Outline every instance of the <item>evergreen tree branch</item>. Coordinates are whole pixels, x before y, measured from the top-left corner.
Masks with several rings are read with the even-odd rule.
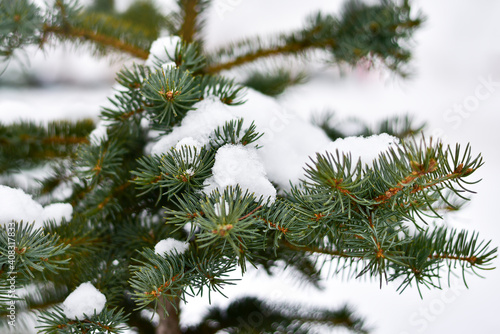
[[[47,36],[51,34],[68,39],[78,39],[91,42],[103,50],[103,48],[109,48],[128,53],[136,57],[143,59],[147,59],[149,54],[148,50],[151,42],[144,36],[140,30],[135,30],[131,25],[103,13],[87,13],[80,8],[76,3],[67,2],[64,0],[56,0],[54,6],[57,11],[52,22],[48,22],[43,26],[42,33],[41,44],[45,43]]]
[[[113,49],[127,53],[133,56],[144,60],[148,58],[150,52],[116,38],[93,31],[71,26],[66,26],[62,27],[56,26],[47,26],[49,25],[43,27],[43,33],[45,37],[51,34],[69,39],[80,39],[92,42],[105,47],[109,47]]]
[[[34,272],[56,272],[62,270],[67,270],[67,265],[70,259],[63,257],[69,246],[60,243],[60,237],[57,235],[46,233],[41,229],[34,229],[33,225],[29,223],[17,222],[8,227],[4,225],[0,232],[0,268],[7,266],[12,266],[19,276],[27,278],[35,278]]]
[[[74,157],[77,149],[80,144],[88,143],[88,135],[95,128],[92,120],[81,120],[76,122],[62,121],[58,121],[50,122],[46,125],[32,122],[22,122],[5,125],[0,124],[0,173],[14,171],[23,168],[31,168],[48,161],[69,157]]]
[[[368,330],[364,324],[364,320],[358,317],[346,306],[337,310],[321,309],[308,309],[290,304],[282,303],[274,305],[266,303],[254,297],[246,297],[234,301],[226,308],[212,307],[208,313],[198,325],[188,327],[184,334],[212,334],[222,331],[233,334],[244,333],[275,333],[277,328],[282,332],[304,334],[313,332],[314,325],[322,324],[332,330],[339,327],[344,328],[353,333],[368,333]]]
[[[234,60],[223,63],[211,65],[205,69],[206,73],[212,74],[220,72],[224,70],[228,70],[234,67],[240,66],[247,63],[252,62],[258,59],[268,57],[270,56],[294,54],[305,51],[312,48],[324,48],[333,46],[336,43],[332,40],[330,41],[325,41],[314,44],[307,42],[302,43],[298,42],[288,44],[290,45],[277,46],[266,49],[262,49],[239,56],[234,59]]]
[[[348,1],[340,17],[336,18],[330,15],[323,15],[319,14],[310,18],[306,28],[288,35],[283,34],[266,43],[257,38],[234,43],[228,47],[217,50],[208,56],[209,64],[204,73],[216,73],[249,63],[259,59],[277,55],[304,55],[313,50],[325,50],[333,56],[330,62],[340,64],[345,63],[353,65],[360,61],[378,59],[390,69],[400,74],[405,74],[401,67],[410,59],[410,52],[402,47],[402,42],[408,39],[412,31],[422,24],[422,17],[411,18],[409,8],[406,4],[401,6],[389,1],[384,1],[379,4],[367,5],[358,1]]]
[[[244,130],[244,119],[233,120],[214,128],[201,148],[171,144],[158,155],[146,154],[159,137],[173,133],[198,102],[215,95],[226,106],[244,103],[241,86],[228,79],[211,74],[277,55],[306,57],[318,51],[331,55],[330,62],[339,65],[378,62],[401,74],[411,55],[405,44],[422,21],[420,16],[412,17],[407,2],[400,5],[388,0],[372,5],[350,0],[337,17],[319,14],[310,18],[305,28],[270,40],[250,39],[205,55],[198,40],[203,22],[203,13],[210,0],[178,0],[180,10],[169,17],[168,25],[185,40],[177,44],[171,67],[135,65],[118,73],[117,81],[121,86],[111,100],[113,106],[102,111],[107,137],[97,142],[87,143],[88,132],[70,126],[59,132],[32,127],[5,127],[7,134],[0,130],[0,149],[13,146],[38,148],[43,162],[59,148],[62,164],[43,189],[50,192],[59,182],[73,183],[73,194],[68,196],[74,207],[73,220],[58,225],[46,221],[43,230],[24,233],[16,254],[23,259],[20,284],[47,282],[58,284],[56,290],[45,289],[25,310],[54,305],[81,282],[92,281],[107,297],[107,308],[99,316],[90,314],[80,320],[67,319],[60,309],[43,313],[41,333],[120,331],[120,323],[137,324],[140,332],[152,332],[151,320],[141,319],[140,309],[147,308],[159,313],[162,325],[156,330],[163,333],[167,327],[178,329],[178,303],[188,295],[222,293],[225,285],[234,283],[227,275],[239,268],[245,274],[248,264],[264,267],[268,272],[279,263],[297,270],[318,288],[321,277],[317,262],[324,259],[337,263],[337,269],[387,280],[403,278],[402,290],[411,283],[439,286],[440,269],[490,270],[497,250],[474,234],[441,228],[418,228],[418,234],[410,235],[406,223],[418,224],[415,216],[430,216],[440,207],[451,207],[468,192],[469,176],[482,165],[481,156],[473,157],[469,146],[463,151],[424,141],[404,140],[373,161],[361,161],[341,152],[318,154],[306,167],[304,180],[285,193],[279,193],[273,203],[235,185],[206,194],[206,181],[217,174],[213,169],[217,150],[225,145],[255,146],[261,135],[255,124]],[[146,59],[154,34],[153,28],[142,34],[129,23],[101,12],[82,11],[73,1],[58,0],[45,16],[26,0],[20,0],[14,5],[0,0],[0,54],[8,56],[13,49],[30,44],[44,45],[51,37],[91,45],[96,53],[115,51]],[[359,319],[346,310],[303,310],[289,306],[274,307],[253,301],[244,301],[205,319],[195,330],[212,333],[214,328],[230,333],[249,332],[275,332],[278,328],[297,333],[309,333],[315,325],[342,326],[353,332],[366,332]],[[265,75],[253,74],[253,85],[270,94],[278,94],[297,81],[290,70]],[[381,131],[405,138],[416,131],[409,121],[393,119],[373,128],[365,126],[360,129],[362,136]],[[257,310],[269,315],[260,327],[241,328],[237,315],[248,315],[248,310]],[[187,249],[157,254],[155,244],[168,238],[189,242]],[[0,237],[0,276],[5,274],[5,235]],[[332,139],[345,136],[325,120],[324,129]],[[131,316],[129,320],[109,307],[124,307]],[[12,159],[18,153],[9,151],[0,161]],[[0,284],[0,301],[6,288]],[[77,147],[77,160],[72,162]]]
[[[80,319],[72,320],[67,318],[60,307],[56,307],[54,312],[43,312],[39,317],[41,325],[37,327],[39,329],[39,333],[52,334],[60,333],[62,331],[73,333],[77,332],[84,333],[90,333],[94,332],[99,333],[104,332],[117,334],[122,333],[126,328],[125,322],[126,323],[128,316],[125,315],[122,310],[110,309],[106,308],[97,315],[95,313],[88,318],[79,320]]]

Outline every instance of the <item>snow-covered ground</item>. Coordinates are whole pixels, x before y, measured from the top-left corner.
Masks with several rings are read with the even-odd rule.
[[[372,122],[393,114],[411,113],[419,120],[427,122],[428,135],[438,136],[450,143],[471,143],[474,152],[484,155],[485,164],[475,175],[483,180],[472,188],[478,192],[467,207],[459,213],[449,214],[446,218],[447,223],[456,227],[478,230],[483,238],[491,238],[495,246],[500,243],[500,226],[497,222],[495,189],[500,185],[497,177],[500,155],[497,145],[500,141],[500,133],[496,128],[500,122],[500,37],[497,20],[500,14],[500,2],[492,0],[479,0],[472,2],[461,0],[413,1],[428,17],[425,27],[415,36],[415,76],[408,80],[393,78],[382,72],[368,73],[355,70],[344,78],[338,78],[334,72],[327,71],[305,84],[286,91],[279,99],[279,103],[307,120],[315,113],[327,109],[335,111],[340,119],[355,116]],[[407,290],[400,296],[395,290],[397,286],[392,284],[379,289],[378,282],[346,281],[339,278],[329,278],[323,291],[316,291],[297,284],[286,274],[270,279],[262,273],[249,273],[237,286],[226,288],[225,293],[230,297],[247,294],[260,296],[269,300],[282,300],[300,302],[306,305],[336,306],[348,302],[373,325],[374,333],[412,334],[417,333],[497,333],[500,327],[496,322],[500,292],[497,283],[500,278],[499,270],[483,273],[486,279],[470,276],[468,291],[458,279],[452,288],[424,292],[422,300],[416,290]],[[65,83],[44,89],[14,88],[0,87],[0,120],[7,123],[19,116],[41,120],[64,118],[95,117],[111,92],[111,77],[117,66],[107,66],[107,60],[92,61],[84,52],[69,48],[64,51],[58,49],[48,52],[45,58],[39,52],[31,61],[31,68],[40,80]],[[306,15],[316,10],[337,11],[342,1],[300,0],[217,0],[230,6],[221,11],[213,8],[207,28],[208,47],[214,47],[242,37],[282,31],[299,27]],[[193,299],[182,314],[182,323],[192,323],[199,319],[208,299]],[[69,79],[80,77],[85,88],[70,86]],[[212,295],[214,303],[228,303],[223,297]]]

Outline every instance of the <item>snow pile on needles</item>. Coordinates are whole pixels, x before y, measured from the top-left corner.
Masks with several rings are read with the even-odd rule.
[[[73,210],[72,205],[65,203],[56,203],[44,207],[34,200],[33,200],[32,196],[25,193],[20,189],[18,189],[0,185],[0,225],[4,225],[14,221],[18,222],[33,223],[35,228],[43,227],[43,221],[52,220],[57,224],[60,224],[64,217],[68,222],[72,218]]]
[[[315,157],[317,152],[322,154],[331,153],[335,156],[337,150],[342,154],[351,154],[353,166],[360,158],[364,166],[371,167],[380,153],[385,152],[399,141],[397,138],[384,134],[367,137],[350,137],[332,142],[322,129],[306,121],[284,108],[275,99],[248,88],[246,94],[247,100],[243,105],[229,106],[222,103],[218,97],[211,96],[195,104],[182,121],[171,133],[162,137],[153,147],[151,153],[159,155],[167,152],[173,147],[178,148],[183,145],[199,148],[209,143],[215,129],[223,126],[227,121],[244,119],[243,129],[248,128],[253,121],[258,132],[264,134],[255,144],[262,147],[258,149],[240,145],[228,145],[221,147],[216,155],[213,171],[213,176],[206,181],[204,192],[208,193],[217,188],[221,193],[225,187],[239,184],[243,191],[247,190],[257,196],[275,200],[276,192],[270,181],[278,185],[281,189],[290,190],[290,184],[297,184],[304,176],[304,167]]]
[[[102,312],[106,303],[106,297],[89,282],[86,282],[77,287],[65,300],[63,303],[63,310],[67,318],[72,319],[82,319],[93,316],[94,312],[98,315]]]
[[[171,254],[175,254],[175,253],[179,254],[183,253],[189,249],[189,243],[183,242],[172,238],[168,238],[160,241],[155,245],[155,253],[161,256],[165,257],[165,255]]]

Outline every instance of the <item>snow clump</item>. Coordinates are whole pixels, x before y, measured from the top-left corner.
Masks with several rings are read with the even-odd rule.
[[[89,282],[86,282],[77,287],[65,300],[63,303],[63,309],[67,318],[72,319],[84,319],[85,315],[90,318],[94,313],[100,314],[106,303],[106,297]]]
[[[175,253],[176,250],[178,254],[179,254],[183,253],[188,250],[189,246],[189,244],[172,238],[168,238],[160,241],[155,245],[155,253],[161,256],[165,257],[165,254],[168,254]]]
[[[20,221],[32,223],[34,222],[34,227],[38,228],[43,226],[43,221],[54,220],[56,224],[60,224],[63,218],[69,221],[72,217],[73,209],[71,205],[66,203],[57,203],[46,206],[45,208],[33,199],[31,195],[26,194],[23,190],[0,185],[0,225],[4,225],[13,221],[20,222]]]

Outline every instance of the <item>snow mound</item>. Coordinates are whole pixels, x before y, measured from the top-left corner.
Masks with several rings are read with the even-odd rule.
[[[66,203],[57,203],[46,206],[45,208],[33,199],[32,196],[25,193],[20,189],[18,189],[0,185],[0,225],[4,225],[14,221],[20,222],[21,221],[30,223],[34,223],[36,229],[43,226],[43,221],[49,220],[53,220],[59,225],[64,217],[67,220],[71,220],[73,209],[71,205]]]
[[[170,238],[162,240],[155,245],[155,253],[161,256],[165,257],[166,253],[167,254],[175,253],[176,250],[178,254],[179,254],[183,253],[189,249],[189,244],[172,238]]]
[[[72,319],[84,319],[85,315],[90,318],[94,313],[100,314],[106,303],[106,297],[89,282],[86,282],[77,287],[65,300],[63,303],[63,309],[67,318]]]
[[[276,197],[276,190],[267,178],[265,169],[255,149],[239,145],[232,145],[228,144],[220,148],[217,152],[215,158],[215,162],[212,170],[213,176],[206,180],[203,192],[208,194],[217,188],[221,194],[226,187],[239,185],[243,191],[247,190],[258,198],[262,196],[265,200],[269,199],[272,203]]]
[[[152,43],[149,56],[145,63],[146,66],[153,67],[156,62],[165,63],[170,63],[171,61],[170,57],[174,57],[177,44],[181,42],[181,38],[177,36],[167,36],[165,37],[161,37]]]

